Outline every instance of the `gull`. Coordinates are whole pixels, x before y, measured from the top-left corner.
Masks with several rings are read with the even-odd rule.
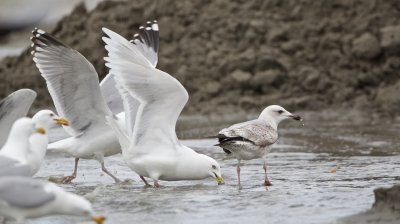
[[[42,146],[43,143],[42,136],[46,131],[42,128],[36,128],[36,124],[33,120],[29,118],[24,117],[17,120],[13,125],[10,132],[9,136],[0,153],[0,176],[8,176],[12,175],[21,176],[31,176],[32,170],[27,158],[28,154],[30,154],[32,148],[37,146],[32,144],[32,142],[37,143]]]
[[[180,143],[175,133],[176,122],[183,108],[188,100],[188,93],[179,81],[168,74],[155,68],[155,62],[157,62],[158,38],[158,26],[156,22],[148,22],[146,27],[139,27],[139,35],[134,35],[135,39],[130,42],[116,33],[106,28],[101,29],[109,37],[103,37],[108,53],[106,66],[110,68],[110,74],[113,74],[124,103],[125,111],[126,130],[119,125],[110,115],[106,118],[115,132],[120,142],[124,159],[126,163],[131,169],[142,177],[148,177],[154,179],[154,187],[160,187],[158,181],[197,180],[212,177],[216,179],[219,184],[223,183],[219,165],[213,158],[196,152]],[[129,98],[137,98],[140,104],[137,110],[132,111]]]
[[[35,114],[32,118],[21,118],[15,122],[10,132],[10,134],[3,148],[0,152],[0,176],[16,175],[17,176],[32,176],[37,173],[44,159],[47,150],[48,142],[48,138],[47,131],[54,126],[64,125],[68,125],[68,121],[66,119],[59,117],[53,112],[49,110],[41,110]]]
[[[23,117],[27,115],[28,111],[37,95],[36,92],[30,89],[21,89],[12,93],[2,100],[0,102],[0,148],[2,148],[7,139],[10,130],[12,126],[16,120]]]
[[[112,104],[119,101],[117,94],[102,94],[100,89],[98,76],[92,64],[83,56],[77,51],[62,43],[54,37],[42,30],[35,28],[31,38],[33,50],[33,59],[42,76],[46,81],[48,89],[58,113],[70,121],[69,127],[64,127],[66,131],[70,136],[59,141],[49,144],[49,150],[53,150],[59,152],[63,152],[75,157],[75,165],[72,175],[65,177],[63,181],[65,183],[71,182],[76,176],[79,159],[93,159],[100,162],[102,170],[112,178],[116,183],[121,181],[107,170],[104,163],[104,157],[111,156],[121,152],[121,148],[117,139],[114,133],[106,123],[106,116],[114,116],[113,111],[115,113],[120,112],[121,108],[111,110],[107,104],[108,103]],[[112,77],[108,77],[103,83],[105,89],[110,86],[113,81]],[[119,118],[120,122],[124,123],[124,115],[120,113],[114,117]]]
[[[6,217],[6,219],[14,219],[19,223],[24,223],[26,218],[34,218],[52,215],[70,215],[87,217],[98,224],[104,223],[105,218],[102,216],[95,216],[91,203],[84,198],[75,194],[67,192],[53,183],[43,182],[27,177],[0,177],[0,215]]]
[[[238,161],[237,166],[238,187],[241,188],[240,175],[240,164],[241,160],[250,160],[260,158],[264,160],[263,167],[265,176],[264,183],[265,186],[270,186],[272,185],[267,176],[267,170],[266,157],[273,145],[278,139],[278,134],[277,129],[280,122],[287,119],[302,120],[302,118],[289,112],[282,107],[277,105],[271,105],[264,109],[257,119],[251,120],[246,122],[235,124],[227,128],[221,130],[217,136],[219,143],[215,146],[219,146],[228,154],[233,154]]]

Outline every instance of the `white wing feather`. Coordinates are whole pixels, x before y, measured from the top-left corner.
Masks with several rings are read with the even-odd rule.
[[[34,29],[32,39],[34,50],[33,55],[33,59],[46,82],[56,108],[59,115],[67,118],[70,122],[71,129],[67,129],[68,133],[74,136],[81,134],[85,130],[94,125],[105,125],[105,116],[110,116],[112,115],[103,98],[100,90],[98,76],[92,64],[86,60],[86,58],[73,49],[63,44],[42,30]]]
[[[184,87],[174,78],[168,74],[153,67],[151,63],[136,49],[134,45],[121,36],[110,30],[103,28],[103,30],[109,37],[102,37],[106,44],[106,48],[110,56],[104,59],[107,61],[106,66],[110,68],[110,73],[114,74],[116,82],[121,86],[116,88],[124,88],[141,103],[137,115],[133,133],[137,144],[143,136],[156,136],[161,133],[164,136],[168,136],[168,141],[176,145],[177,139],[175,129],[177,119],[188,99],[188,94]]]
[[[14,92],[2,100],[0,102],[0,150],[8,138],[8,136],[11,128],[14,122],[18,119],[22,117],[26,116],[33,102],[37,95],[35,91],[28,89],[22,89]]]

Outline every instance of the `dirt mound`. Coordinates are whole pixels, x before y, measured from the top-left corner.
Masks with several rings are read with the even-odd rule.
[[[191,97],[185,110],[186,114],[201,113],[209,113],[217,108],[221,112],[228,111],[235,113],[239,108],[258,112],[268,104],[281,104],[291,110],[303,109],[312,110],[331,107],[354,108],[379,112],[388,115],[395,115],[400,109],[399,82],[400,56],[400,5],[398,0],[379,1],[366,1],[357,0],[315,1],[311,0],[295,1],[272,0],[268,1],[232,1],[224,0],[206,1],[202,0],[177,2],[172,0],[154,1],[104,2],[91,12],[87,12],[82,4],[70,15],[62,19],[51,33],[79,51],[93,63],[101,77],[108,73],[103,60],[105,52],[101,37],[101,27],[108,27],[129,38],[145,20],[157,19],[160,25],[161,41],[159,68],[175,76],[187,89]],[[0,97],[4,97],[10,91],[24,87],[29,87],[37,90],[41,100],[36,101],[36,107],[43,107],[51,102],[43,81],[34,65],[28,50],[19,57],[3,59],[0,66]]]
[[[400,185],[396,185],[389,188],[379,188],[374,190],[375,198],[375,202],[372,208],[366,212],[348,217],[338,221],[338,223],[347,224],[370,223],[391,224],[395,224],[399,223],[400,217]]]

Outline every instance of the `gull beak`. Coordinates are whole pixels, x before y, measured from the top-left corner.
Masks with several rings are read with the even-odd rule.
[[[92,217],[92,221],[93,221],[97,224],[103,224],[103,222],[107,219],[103,216],[94,216]]]
[[[303,119],[298,115],[297,115],[292,114],[288,116],[294,120],[298,121],[302,121]]]
[[[220,185],[221,185],[225,183],[223,177],[222,176],[218,176],[218,175],[214,173],[215,174],[215,178],[219,186]]]
[[[60,125],[69,126],[69,121],[67,119],[61,117],[53,119],[56,123],[56,124]]]
[[[45,134],[46,132],[44,128],[38,128],[37,127],[36,132],[40,134]]]

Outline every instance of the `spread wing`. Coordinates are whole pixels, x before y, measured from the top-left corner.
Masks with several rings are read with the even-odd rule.
[[[151,63],[153,67],[156,67],[158,60],[159,38],[159,31],[157,21],[152,22],[148,21],[146,27],[141,26],[138,33],[134,34],[133,38],[130,42],[136,45],[137,50],[141,52],[144,57]],[[106,102],[113,114],[117,114],[124,111],[124,107],[123,100],[120,93],[116,87],[116,83],[114,79],[112,74],[108,74],[101,82],[100,85],[101,91]],[[139,106],[138,102],[132,97],[124,100],[129,100],[128,103],[131,106],[136,105],[136,108],[131,108],[136,111]],[[136,112],[133,113],[136,114]],[[135,117],[132,118],[135,119]]]
[[[119,88],[124,88],[130,95],[139,100],[140,106],[137,114],[133,132],[136,144],[143,138],[153,138],[160,135],[168,137],[162,140],[167,144],[172,142],[175,144],[177,140],[175,129],[177,119],[188,99],[188,93],[179,81],[168,74],[155,68],[151,62],[144,57],[142,53],[135,44],[128,41],[124,38],[110,30],[103,28],[103,30],[108,37],[103,37],[108,54],[106,66],[110,68],[110,72],[114,75]]]
[[[14,122],[18,119],[22,117],[26,116],[33,102],[37,95],[35,91],[28,89],[22,89],[14,92],[2,100],[0,102],[0,149],[2,148],[8,137],[9,132]]]
[[[67,129],[71,135],[75,136],[80,134],[93,125],[105,125],[105,116],[110,116],[112,115],[103,98],[100,90],[98,76],[92,64],[83,56],[78,52],[62,43],[47,33],[41,30],[36,29],[33,31],[32,44],[34,49],[33,54],[33,59],[41,73],[42,77],[46,80],[47,86],[59,115],[67,118],[70,122],[71,129]]]
[[[245,141],[249,141],[258,146],[266,146],[271,145],[277,141],[278,135],[277,131],[265,122],[261,120],[257,119],[253,120],[233,125],[233,126],[224,129],[220,131],[218,136],[220,144],[238,140]]]
[[[16,177],[4,177],[0,179],[0,201],[9,205],[20,208],[25,208],[25,209],[38,207],[50,202],[54,200],[57,197],[54,193],[46,191],[46,184],[40,182],[36,180],[30,178]]]
[[[104,99],[111,111],[114,115],[124,112],[124,108],[122,98],[118,91],[116,87],[116,83],[114,79],[112,74],[108,74],[101,82],[100,84],[100,88]]]

